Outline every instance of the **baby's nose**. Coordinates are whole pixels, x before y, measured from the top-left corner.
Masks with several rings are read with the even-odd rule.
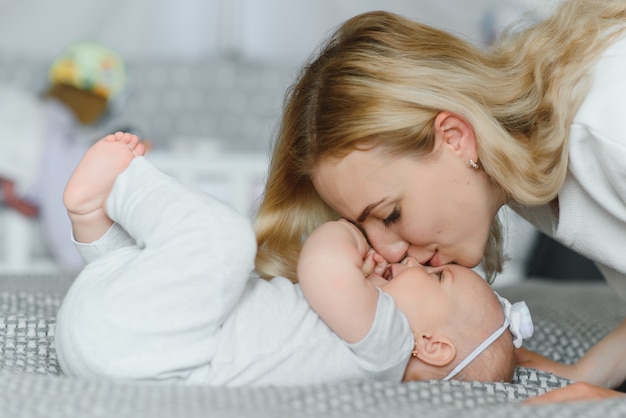
[[[414,257],[408,256],[402,260],[402,264],[404,264],[408,267],[415,267],[420,265],[418,261]]]

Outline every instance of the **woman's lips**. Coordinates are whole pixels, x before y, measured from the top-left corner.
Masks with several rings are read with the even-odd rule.
[[[424,263],[422,264],[424,265],[434,267],[439,267],[441,264],[440,260],[441,262],[438,251],[435,251],[431,258]]]

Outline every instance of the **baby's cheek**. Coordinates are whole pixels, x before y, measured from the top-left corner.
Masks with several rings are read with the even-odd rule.
[[[376,273],[373,273],[366,277],[366,280],[373,284],[376,287],[380,287],[385,285],[389,282],[386,280],[380,275]]]

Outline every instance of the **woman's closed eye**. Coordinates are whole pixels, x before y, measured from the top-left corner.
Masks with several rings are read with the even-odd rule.
[[[387,227],[399,221],[400,217],[400,209],[399,207],[395,207],[392,211],[387,217],[383,219],[383,224]]]

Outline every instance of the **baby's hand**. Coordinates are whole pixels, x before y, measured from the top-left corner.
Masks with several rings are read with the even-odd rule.
[[[373,274],[378,274],[376,275],[382,276],[385,270],[389,264],[381,255],[377,253],[374,249],[370,248],[366,254],[363,260],[362,271],[366,278]]]
[[[337,223],[348,228],[352,234],[357,251],[363,255],[361,270],[366,279],[373,275],[382,276],[389,264],[386,259],[372,248],[370,246],[362,231],[354,224],[344,219],[337,220]]]

